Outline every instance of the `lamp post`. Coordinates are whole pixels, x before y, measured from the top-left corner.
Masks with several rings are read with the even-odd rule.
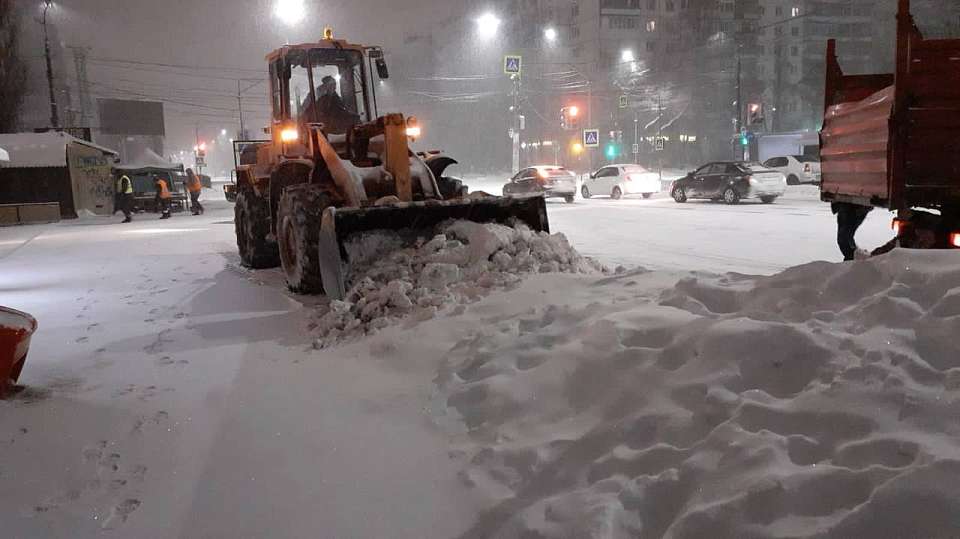
[[[46,69],[50,99],[51,115],[51,127],[56,128],[60,128],[59,121],[58,107],[55,92],[50,46],[47,27],[47,17],[49,9],[53,6],[53,0],[45,0],[42,15],[42,24],[44,32],[44,41]]]
[[[487,12],[476,19],[477,29],[477,33],[482,39],[487,40],[494,38],[497,34],[502,21],[494,13]]]
[[[274,15],[284,23],[289,26],[295,26],[301,22],[305,16],[305,8],[303,0],[277,0],[274,7]]]

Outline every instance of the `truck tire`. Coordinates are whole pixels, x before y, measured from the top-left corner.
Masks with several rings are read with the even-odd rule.
[[[323,294],[323,289],[319,256],[319,241],[322,213],[331,203],[329,197],[317,185],[301,184],[286,187],[279,200],[277,232],[281,263],[290,291],[301,294]]]
[[[280,265],[279,250],[276,242],[270,238],[270,229],[271,217],[269,201],[250,190],[243,190],[237,196],[235,208],[235,230],[238,248],[242,264],[246,267],[256,269],[274,268]]]

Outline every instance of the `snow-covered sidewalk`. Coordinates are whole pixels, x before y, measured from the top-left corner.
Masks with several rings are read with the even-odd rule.
[[[138,215],[132,225],[118,225],[119,218],[86,220],[47,226],[0,229],[0,302],[34,314],[40,323],[21,382],[29,388],[12,401],[0,402],[0,517],[4,537],[234,537],[449,537],[467,528],[477,511],[472,494],[456,481],[457,466],[448,458],[446,442],[423,413],[437,362],[431,358],[398,358],[387,348],[377,354],[361,347],[314,352],[306,325],[314,309],[285,293],[276,272],[251,273],[239,267],[233,238],[232,207],[212,201],[205,217],[178,214],[168,221]]]

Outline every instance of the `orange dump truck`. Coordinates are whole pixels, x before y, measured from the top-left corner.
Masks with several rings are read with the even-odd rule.
[[[836,57],[836,42],[830,39],[827,50],[824,123],[820,134],[822,167],[821,199],[834,204],[835,212],[853,211],[864,206],[884,208],[898,212],[893,224],[898,239],[890,245],[914,248],[960,248],[960,39],[925,39],[912,19],[909,0],[899,0],[897,25],[896,70],[894,74],[866,75],[844,75]]]

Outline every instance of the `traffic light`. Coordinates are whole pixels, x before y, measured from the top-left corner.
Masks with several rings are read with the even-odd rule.
[[[575,105],[572,105],[561,108],[561,127],[566,130],[574,130],[579,128],[580,124],[580,112],[579,107]]]
[[[747,125],[752,126],[762,124],[764,123],[764,114],[763,105],[760,103],[750,103],[748,106],[748,114]]]
[[[749,144],[749,136],[746,134],[741,134],[740,139],[740,144],[743,146],[748,146]]]
[[[615,142],[609,142],[605,149],[605,154],[608,160],[612,160],[619,156],[620,152],[619,147]]]

